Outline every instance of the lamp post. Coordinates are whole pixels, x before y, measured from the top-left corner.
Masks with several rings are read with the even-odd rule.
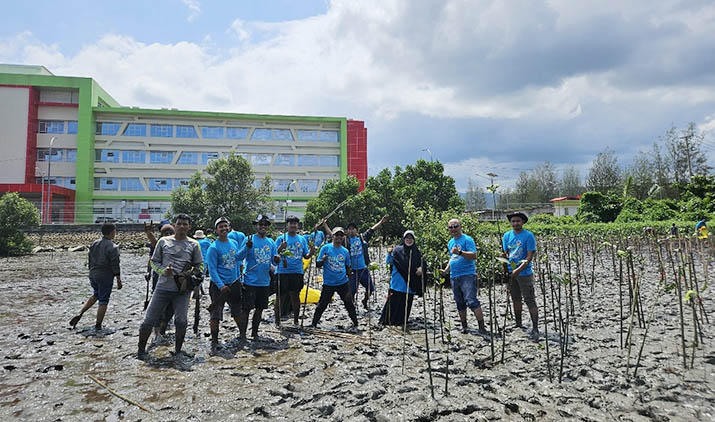
[[[488,174],[486,175],[490,177],[491,188],[493,199],[493,210],[492,217],[493,221],[495,219],[496,199],[496,190],[494,187],[494,178],[498,177],[498,175],[493,173],[486,173]]]
[[[427,152],[428,152],[430,156],[430,162],[433,162],[433,156],[431,150],[429,148],[425,148],[420,151]]]
[[[47,185],[47,199],[45,203],[47,207],[45,215],[47,218],[49,223],[52,223],[51,204],[51,164],[53,156],[53,146],[55,139],[57,138],[53,136],[50,141],[49,150],[48,160]]]
[[[41,219],[40,217],[41,222],[44,222],[44,185],[45,179],[44,181],[45,176],[44,172],[41,171],[37,165],[35,169],[36,170],[36,174],[39,173],[41,177],[41,200],[40,209]]]
[[[291,185],[295,185],[297,188],[297,181],[298,180],[294,179],[287,185],[286,190],[286,196],[284,212],[284,224],[287,224],[287,221],[288,203],[292,202],[289,198]]]

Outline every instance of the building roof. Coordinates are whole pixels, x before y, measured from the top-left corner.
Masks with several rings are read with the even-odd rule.
[[[25,74],[34,75],[38,75],[55,76],[48,69],[43,66],[37,65],[29,65],[7,64],[0,63],[0,73]]]
[[[579,196],[567,196],[554,198],[549,201],[551,202],[557,202],[571,200],[580,200],[581,195],[577,195]]]

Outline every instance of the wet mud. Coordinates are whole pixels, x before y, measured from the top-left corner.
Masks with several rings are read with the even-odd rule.
[[[212,356],[208,334],[208,312],[202,310],[199,336],[191,331],[194,304],[192,300],[184,356],[173,357],[173,327],[163,342],[153,342],[147,362],[135,359],[138,326],[142,319],[146,285],[143,278],[145,255],[127,251],[122,253],[123,290],[113,292],[102,332],[94,331],[94,307],[72,331],[67,323],[92,293],[86,275],[86,252],[48,253],[0,260],[0,283],[4,299],[0,311],[0,414],[8,419],[47,421],[64,420],[339,420],[377,421],[556,420],[702,421],[715,419],[715,352],[711,325],[703,326],[703,341],[696,350],[693,369],[683,369],[677,299],[671,293],[663,293],[649,331],[637,377],[626,375],[626,349],[620,348],[618,290],[609,268],[598,267],[595,290],[582,289],[582,302],[575,301],[576,318],[571,323],[562,381],[558,382],[560,338],[548,313],[552,382],[546,362],[546,335],[535,341],[507,319],[506,339],[495,335],[495,362],[491,358],[490,338],[458,331],[459,321],[450,290],[443,291],[446,317],[443,328],[434,317],[433,290],[427,300],[427,325],[435,400],[431,396],[426,356],[422,299],[415,299],[407,336],[399,329],[375,327],[388,286],[384,269],[377,276],[378,291],[370,313],[359,307],[360,333],[350,333],[348,316],[337,296],[324,315],[319,330],[302,330],[286,318],[279,329],[274,325],[272,309],[265,311],[259,339],[240,343],[236,326],[227,313],[221,328],[222,349]],[[505,290],[498,285],[495,308],[500,326],[504,324]],[[646,307],[655,306],[652,296],[654,285],[645,278],[642,288]],[[631,368],[645,329],[634,328]],[[713,312],[711,289],[701,293],[706,312]],[[91,375],[121,396],[143,406],[148,412],[122,399],[92,380]],[[487,290],[482,288],[480,298],[488,316]],[[544,314],[540,288],[536,290],[542,318]],[[315,305],[308,305],[306,316],[311,318]],[[693,333],[689,325],[685,330],[689,343]],[[469,315],[470,326],[476,327],[476,319]]]

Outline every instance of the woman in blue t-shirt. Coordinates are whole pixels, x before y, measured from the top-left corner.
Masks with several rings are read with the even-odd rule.
[[[391,266],[391,274],[390,287],[387,300],[383,308],[379,322],[383,325],[401,325],[405,327],[410,314],[414,295],[422,296],[423,286],[422,276],[424,272],[424,263],[420,252],[415,243],[415,236],[413,231],[409,230],[404,233],[402,242],[397,246],[389,251],[385,262]]]

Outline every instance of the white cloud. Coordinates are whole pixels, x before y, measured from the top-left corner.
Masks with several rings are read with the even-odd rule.
[[[188,8],[189,12],[187,19],[188,22],[193,22],[201,13],[201,6],[199,0],[181,0],[182,3]]]
[[[245,24],[241,19],[235,19],[232,23],[228,31],[227,32],[231,33],[237,37],[239,41],[247,41],[250,37],[250,33]]]

